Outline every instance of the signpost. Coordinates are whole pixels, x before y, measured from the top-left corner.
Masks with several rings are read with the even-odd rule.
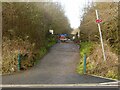
[[[97,19],[96,22],[97,23],[101,23],[103,21],[101,19]]]
[[[106,59],[104,47],[103,42],[101,29],[100,24],[100,22],[102,22],[101,18],[100,20],[98,16],[98,11],[96,10],[95,9],[96,13],[96,19],[97,17],[96,23],[98,24],[99,34],[100,32],[100,37],[102,48],[104,61],[106,61]]]

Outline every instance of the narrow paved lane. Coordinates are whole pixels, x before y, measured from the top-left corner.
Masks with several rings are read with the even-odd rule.
[[[54,45],[46,56],[44,56],[36,66],[29,70],[21,73],[21,72],[14,75],[4,76],[3,75],[2,82],[4,84],[82,84],[95,83],[112,82],[111,80],[110,80],[99,78],[94,77],[85,75],[80,75],[76,73],[76,66],[80,59],[79,54],[79,50],[77,46],[75,44],[71,43],[59,43],[55,45]]]

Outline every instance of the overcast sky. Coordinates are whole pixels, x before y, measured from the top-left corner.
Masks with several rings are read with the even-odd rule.
[[[83,8],[87,5],[88,1],[89,0],[59,0],[57,1],[61,2],[65,10],[65,14],[68,18],[70,22],[70,24],[72,28],[76,28],[80,26],[80,20],[83,14]]]
[[[76,28],[80,26],[80,19],[83,13],[82,11],[85,5],[85,0],[81,1],[82,0],[60,0],[60,1],[62,4],[65,10],[65,14],[68,18],[70,22],[70,24],[72,28]]]

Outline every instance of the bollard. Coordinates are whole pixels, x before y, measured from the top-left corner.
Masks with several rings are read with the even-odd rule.
[[[86,54],[84,54],[84,74],[86,74]]]
[[[21,65],[20,54],[19,52],[18,54],[18,71],[20,71]]]

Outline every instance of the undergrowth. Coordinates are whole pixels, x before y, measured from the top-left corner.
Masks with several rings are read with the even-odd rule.
[[[4,37],[3,38],[2,49],[3,53],[2,58],[3,56],[2,65],[2,72],[3,76],[5,74],[9,74],[19,71],[18,68],[18,55],[20,52],[20,62],[21,70],[26,70],[30,68],[31,67],[32,67],[37,64],[44,55],[48,52],[50,47],[54,45],[56,42],[56,41],[55,37],[50,36],[50,38],[46,40],[46,44],[38,49],[35,48],[35,43],[31,43],[27,40],[23,40],[19,38],[20,39],[16,38],[18,39],[9,40],[8,38]]]
[[[83,42],[81,43],[80,44],[80,57],[81,55],[80,61],[77,67],[77,71],[79,74],[83,74],[83,70],[84,66],[83,68],[84,61],[83,60],[85,52],[87,56],[86,65],[86,74],[91,74],[105,77],[114,79],[118,79],[118,58],[116,54],[112,52],[111,48],[108,46],[110,45],[104,44],[106,57],[107,58],[105,62],[103,59],[101,47],[101,44],[97,43],[87,42]]]
[[[84,66],[83,68],[84,62],[83,61],[85,53],[87,56],[90,54],[93,47],[93,43],[91,42],[82,42],[78,45],[80,45],[80,58],[81,56],[80,62],[77,67],[77,71],[79,74],[83,74],[83,72]]]

